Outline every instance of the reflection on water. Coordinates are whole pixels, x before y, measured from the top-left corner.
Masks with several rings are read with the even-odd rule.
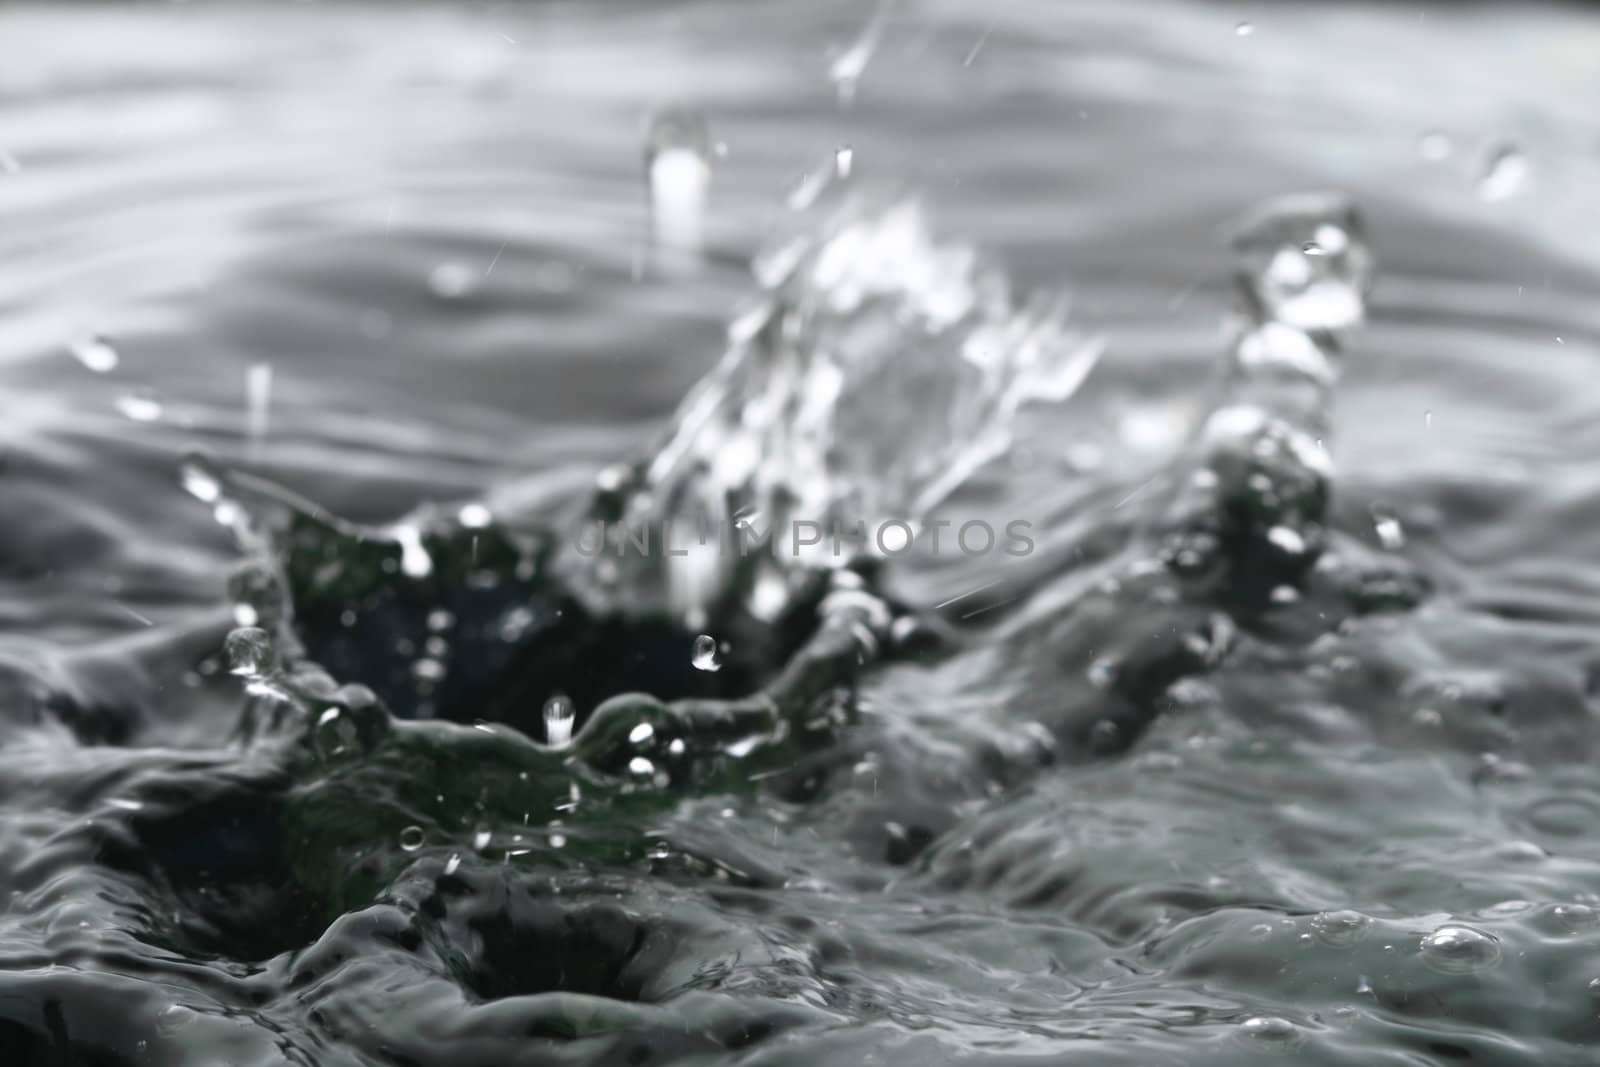
[[[1582,8],[1000,3],[734,4],[12,7],[0,11],[0,501],[0,706],[10,727],[0,752],[0,1042],[20,1064],[1020,1063],[1588,1064],[1597,1030],[1596,641],[1595,301],[1600,19]],[[1029,554],[860,551],[837,560],[596,561],[573,551],[572,532],[607,507],[767,522],[837,516],[1030,523]]]

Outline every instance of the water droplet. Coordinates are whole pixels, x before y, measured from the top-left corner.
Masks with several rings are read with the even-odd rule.
[[[91,335],[74,342],[70,348],[71,353],[81,364],[94,373],[108,373],[119,365],[119,355],[107,340],[97,335]]]
[[[644,757],[633,757],[627,765],[628,772],[638,777],[652,777],[656,771],[652,761]]]
[[[185,491],[203,503],[214,504],[221,498],[222,486],[220,473],[210,461],[201,456],[191,456],[184,459],[180,466],[180,482]]]
[[[841,105],[847,106],[852,103],[860,80],[881,42],[891,5],[890,0],[881,0],[872,18],[854,42],[835,56],[829,66],[828,75],[834,85]]]
[[[843,146],[835,151],[835,172],[839,178],[849,178],[853,168],[853,149],[848,146]]]
[[[404,828],[401,832],[399,838],[400,847],[406,852],[414,852],[421,848],[425,839],[425,833],[420,826],[411,825]]]
[[[647,133],[644,164],[652,216],[653,233],[658,265],[679,269],[695,264],[703,243],[704,219],[712,175],[711,137],[705,119],[696,112],[672,109],[657,113],[652,119]]]
[[[1341,947],[1353,944],[1363,939],[1369,931],[1371,920],[1359,912],[1347,909],[1320,913],[1313,918],[1311,924],[1313,932],[1319,940],[1328,945]]]
[[[547,841],[550,847],[557,849],[564,848],[567,842],[566,836],[559,832],[553,832],[548,835]]]
[[[474,832],[473,845],[474,849],[481,851],[486,850],[492,842],[492,832],[486,828],[480,828]]]
[[[1495,146],[1487,153],[1477,188],[1479,198],[1488,202],[1496,202],[1508,199],[1522,191],[1531,176],[1531,164],[1525,155],[1513,145],[1504,144]]]
[[[1232,243],[1238,264],[1238,274],[1259,316],[1305,330],[1339,330],[1359,323],[1365,315],[1365,295],[1371,284],[1373,260],[1364,240],[1362,223],[1352,202],[1337,193],[1307,193],[1274,199],[1249,215],[1240,224]]]
[[[1497,939],[1489,934],[1464,925],[1446,924],[1425,936],[1421,942],[1422,957],[1426,964],[1441,973],[1454,974],[1470,973],[1491,966],[1499,960],[1501,952]]]
[[[1430,410],[1425,410],[1424,415],[1424,425],[1425,429],[1431,430],[1433,423],[1433,412]]]
[[[265,631],[255,627],[243,627],[232,630],[225,638],[224,653],[231,673],[242,677],[259,678],[271,668],[275,655],[271,639]]]
[[[390,528],[390,532],[395,542],[400,546],[401,552],[400,566],[402,573],[411,578],[419,579],[428,577],[433,572],[433,560],[422,541],[420,530],[414,524],[402,522]]]
[[[269,406],[272,387],[272,367],[268,362],[251,365],[246,374],[247,431],[251,457],[258,457],[267,431]]]
[[[693,666],[700,671],[713,672],[720,671],[722,664],[719,657],[719,649],[716,640],[711,636],[703,634],[696,637],[693,648],[692,661]]]
[[[340,707],[328,707],[318,717],[314,733],[315,746],[324,759],[332,759],[354,752],[359,744],[359,735],[356,725]]]
[[[20,173],[23,169],[20,160],[13,154],[0,148],[0,171],[8,175],[14,175]]]
[[[458,521],[464,527],[471,529],[478,529],[485,528],[491,525],[493,521],[493,516],[488,507],[480,503],[469,503],[461,507],[457,514]]]
[[[1297,530],[1291,527],[1283,525],[1275,525],[1266,531],[1266,540],[1287,554],[1293,556],[1299,556],[1305,554],[1308,550],[1308,546],[1304,536]]]
[[[637,745],[649,741],[654,735],[654,726],[647,722],[641,722],[633,727],[628,734],[629,743]]]
[[[1405,539],[1403,527],[1398,517],[1392,512],[1380,506],[1375,506],[1372,511],[1375,532],[1383,548],[1390,551],[1396,551],[1404,546]]]
[[[1418,152],[1423,159],[1430,162],[1439,162],[1449,157],[1454,149],[1453,142],[1447,134],[1439,131],[1426,131],[1418,137]]]
[[[1254,25],[1247,21],[1241,21],[1235,26],[1234,31],[1235,35],[1239,37],[1248,37],[1252,35],[1254,31]]]
[[[453,875],[459,868],[461,864],[461,857],[459,853],[452,853],[449,857],[443,869],[443,875],[448,876]]]
[[[133,395],[129,394],[117,397],[114,402],[118,411],[126,417],[136,422],[154,422],[161,419],[164,409],[160,402],[147,396]]]
[[[1245,1020],[1239,1028],[1245,1035],[1258,1040],[1274,1042],[1289,1042],[1297,1037],[1298,1031],[1292,1022],[1284,1018],[1271,1016],[1256,1016]]]
[[[431,271],[428,278],[428,287],[431,293],[440,300],[450,301],[459,300],[467,296],[473,291],[480,276],[478,272],[463,263],[453,261],[440,264]]]
[[[562,747],[570,742],[575,720],[575,705],[565,694],[555,694],[546,701],[543,712],[547,744],[553,747]]]

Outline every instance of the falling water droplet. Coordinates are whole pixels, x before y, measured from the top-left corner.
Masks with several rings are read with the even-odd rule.
[[[1418,152],[1423,159],[1430,162],[1437,162],[1442,161],[1451,155],[1454,149],[1453,142],[1449,136],[1439,131],[1425,131],[1418,139]]]
[[[203,503],[214,504],[221,498],[222,486],[220,474],[210,461],[200,456],[189,456],[184,459],[180,466],[180,482],[185,491]]]
[[[653,236],[658,266],[682,270],[697,263],[703,243],[704,220],[712,173],[711,139],[705,118],[695,112],[669,109],[653,116],[646,139],[644,166],[652,217]]]
[[[1244,218],[1232,240],[1238,275],[1258,315],[1303,330],[1334,331],[1360,323],[1365,313],[1365,295],[1372,282],[1373,258],[1365,242],[1359,214],[1347,197],[1332,193],[1306,193],[1277,198]]]
[[[575,705],[565,694],[555,694],[546,701],[543,710],[547,744],[553,747],[563,747],[571,741],[575,717]]]
[[[853,43],[837,54],[829,65],[828,76],[833,83],[841,106],[848,106],[853,102],[860,80],[881,42],[891,7],[891,0],[881,0],[871,19]]]
[[[70,348],[71,353],[81,364],[94,373],[108,373],[117,367],[120,360],[119,355],[107,340],[97,335],[90,335],[73,343]]]
[[[265,631],[255,627],[241,627],[231,631],[225,639],[224,652],[231,673],[243,677],[258,678],[267,672],[272,666],[275,654],[271,640]]]
[[[492,841],[492,832],[486,828],[479,828],[474,832],[473,841],[473,845],[474,849],[481,852],[487,849]]]
[[[1426,964],[1441,973],[1454,974],[1470,973],[1491,966],[1499,960],[1501,953],[1497,939],[1489,934],[1464,925],[1446,924],[1425,936],[1421,942],[1422,957]]]
[[[461,262],[452,261],[440,264],[431,271],[428,278],[428,286],[431,293],[440,300],[449,301],[461,300],[472,293],[479,277],[479,273]]]
[[[1397,515],[1385,508],[1377,506],[1371,510],[1376,534],[1382,547],[1390,551],[1396,551],[1404,546],[1405,540],[1403,527]]]
[[[693,648],[692,662],[694,667],[699,670],[709,672],[720,671],[722,664],[719,657],[718,645],[715,639],[708,635],[703,634],[696,637]]]
[[[1252,35],[1254,31],[1254,25],[1247,21],[1241,21],[1234,28],[1235,35],[1239,37],[1247,37]]]
[[[251,366],[247,372],[246,384],[247,404],[247,429],[252,457],[259,457],[261,446],[266,434],[268,421],[268,409],[272,384],[272,366],[266,363],[260,363]]]
[[[433,560],[422,541],[420,529],[409,523],[398,523],[389,531],[401,550],[400,568],[403,574],[410,578],[419,579],[428,577],[433,572]]]
[[[418,826],[412,825],[404,828],[401,832],[399,838],[400,847],[406,852],[414,852],[420,849],[425,839],[424,831]]]
[[[1431,430],[1433,422],[1433,412],[1430,410],[1425,410],[1424,415],[1424,425],[1425,429]]]
[[[443,874],[446,876],[454,875],[461,865],[461,856],[457,853],[452,853],[449,857],[443,869]]]
[[[1504,144],[1491,148],[1486,157],[1477,188],[1479,198],[1488,202],[1496,202],[1508,199],[1522,191],[1531,176],[1531,166],[1527,157],[1516,146]]]
[[[147,396],[129,394],[117,397],[114,403],[118,411],[126,417],[137,422],[153,422],[161,420],[164,410],[162,404],[158,401]]]
[[[493,521],[493,516],[490,510],[484,505],[480,503],[469,503],[461,507],[457,514],[458,522],[464,527],[471,529],[481,529],[490,526]]]
[[[835,151],[835,171],[839,178],[849,178],[853,168],[853,148],[844,145]]]

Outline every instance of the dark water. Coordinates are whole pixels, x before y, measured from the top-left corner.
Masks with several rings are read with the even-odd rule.
[[[32,1065],[993,1064],[1593,1064],[1600,1055],[1599,480],[1597,430],[1600,19],[1585,9],[1513,6],[903,3],[879,20],[860,4],[0,8],[0,710],[0,1062]],[[771,233],[829,225],[784,206],[795,186],[846,145],[860,174],[921,191],[940,238],[992,249],[1020,290],[1072,291],[1071,345],[1105,344],[1082,390],[1010,420],[1015,446],[943,505],[945,515],[1034,522],[1035,553],[945,557],[799,586],[771,623],[726,600],[686,625],[648,575],[595,576],[565,544],[608,464],[656,455],[680,400],[717,362],[728,319],[758,291],[746,266]],[[1348,193],[1378,265],[1364,325],[1276,335],[1305,361],[1224,362],[1240,330],[1227,225],[1266,199],[1306,188]],[[874,488],[972,429],[949,419],[969,387],[890,377],[846,382],[835,483]],[[670,270],[652,258],[640,160],[647,117],[667,104],[703,114],[716,143],[705,259]],[[1283,416],[1290,435],[1188,436],[1195,417],[1235,402]],[[943,292],[915,240],[884,271],[911,293]],[[828,75],[860,40],[877,43],[847,102]],[[572,745],[546,746],[546,704],[559,695],[576,711]],[[1295,264],[1346,264],[1290,225]],[[716,672],[695,666],[701,630],[727,640]],[[1186,496],[1171,486],[1197,469],[1216,482]],[[761,453],[788,472],[805,449]],[[907,351],[947,354],[936,331]]]

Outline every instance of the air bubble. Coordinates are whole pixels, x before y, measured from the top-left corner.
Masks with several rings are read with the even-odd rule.
[[[1353,944],[1363,939],[1370,929],[1371,921],[1367,916],[1353,910],[1341,910],[1320,913],[1313,918],[1311,924],[1314,934],[1325,944],[1341,947]]]
[[[1477,971],[1493,965],[1500,959],[1501,951],[1497,939],[1488,933],[1464,925],[1446,924],[1425,936],[1420,943],[1423,961],[1433,969],[1445,974],[1462,974]]]
[[[1256,1016],[1245,1020],[1240,1026],[1241,1031],[1246,1035],[1257,1040],[1275,1042],[1288,1042],[1295,1039],[1299,1032],[1292,1022],[1284,1018],[1272,1016]]]
[[[400,847],[407,852],[414,852],[421,848],[425,839],[425,833],[420,826],[411,825],[402,830],[399,837]]]

